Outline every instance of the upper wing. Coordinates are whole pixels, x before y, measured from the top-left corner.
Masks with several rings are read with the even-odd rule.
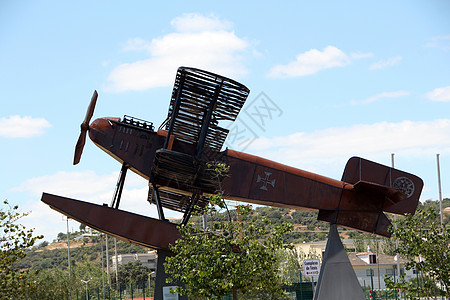
[[[218,121],[223,120],[234,121],[248,96],[249,90],[247,87],[231,79],[205,71],[193,68],[180,67],[177,72],[175,83],[171,98],[166,126],[169,135],[175,135],[177,139],[193,144],[197,145],[201,148],[206,146],[216,151],[220,151],[228,133],[227,129],[219,126]]]

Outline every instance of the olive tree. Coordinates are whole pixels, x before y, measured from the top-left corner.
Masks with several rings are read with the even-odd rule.
[[[393,234],[392,238],[399,241],[398,253],[410,261],[406,264],[406,269],[414,269],[429,277],[437,285],[442,287],[441,293],[450,299],[450,234],[446,227],[441,228],[437,212],[434,209],[430,208],[426,210],[419,210],[417,214],[413,215],[407,214],[404,218],[400,218],[394,222],[398,226],[390,228]],[[416,289],[417,285],[412,285],[402,282],[395,284],[389,277],[385,282],[391,287],[406,288],[410,290]],[[435,287],[428,286],[430,289]],[[414,292],[420,293],[420,290]]]
[[[26,250],[34,245],[37,240],[43,238],[43,236],[33,236],[34,229],[26,229],[24,225],[17,222],[29,213],[18,213],[18,205],[12,206],[5,200],[0,210],[0,289],[2,296],[7,299],[21,294],[24,290],[33,288],[33,283],[28,280],[29,270],[22,270],[15,268],[13,264],[26,256]]]
[[[233,294],[233,299],[237,299],[237,294],[259,296],[265,299],[279,299],[284,297],[284,293],[279,261],[277,257],[277,252],[290,247],[283,244],[283,235],[293,229],[293,225],[289,223],[277,224],[269,228],[267,219],[262,219],[250,221],[242,221],[241,216],[247,215],[251,210],[251,206],[239,205],[236,210],[237,216],[234,221],[220,192],[210,197],[210,203],[207,211],[211,216],[210,221],[206,229],[202,229],[191,223],[179,227],[182,238],[178,240],[170,248],[174,255],[166,259],[165,268],[172,278],[184,283],[185,287],[178,287],[177,292],[187,296],[191,299],[214,299]],[[222,163],[214,166],[217,173],[221,176],[228,170]],[[217,214],[222,210],[226,210],[226,214]]]

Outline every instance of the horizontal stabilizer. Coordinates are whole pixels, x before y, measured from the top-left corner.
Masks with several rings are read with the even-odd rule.
[[[406,194],[399,190],[382,185],[374,183],[363,181],[358,181],[354,186],[355,191],[359,193],[365,193],[385,197],[385,202],[383,206],[385,209],[397,203],[406,199]]]
[[[339,225],[346,227],[387,237],[390,237],[391,235],[388,230],[391,223],[384,213],[380,212],[360,211],[355,210],[353,211],[323,210],[319,210],[318,219],[319,220]]]

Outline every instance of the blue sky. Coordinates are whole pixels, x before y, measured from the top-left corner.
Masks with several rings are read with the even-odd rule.
[[[40,202],[42,191],[98,203],[110,203],[120,166],[88,140],[80,164],[72,166],[74,147],[79,134],[79,128],[94,89],[98,89],[99,97],[94,117],[129,115],[151,121],[158,127],[166,115],[176,70],[180,65],[201,68],[230,77],[246,85],[252,91],[236,123],[247,125],[243,140],[228,139],[227,146],[340,180],[346,161],[352,156],[359,156],[391,166],[391,153],[395,153],[395,167],[420,176],[426,182],[421,200],[438,199],[436,153],[440,154],[443,197],[450,197],[450,70],[450,3],[446,1],[289,1],[273,3],[257,1],[195,2],[173,1],[167,4],[144,1],[4,1],[0,3],[0,130],[1,198],[19,205],[23,211],[33,211],[23,222],[50,241],[66,228],[61,216]],[[127,179],[121,208],[156,217],[156,209],[146,203],[147,182],[132,174]],[[257,119],[253,111],[266,103],[265,119]],[[76,230],[79,225],[71,220],[71,227]]]

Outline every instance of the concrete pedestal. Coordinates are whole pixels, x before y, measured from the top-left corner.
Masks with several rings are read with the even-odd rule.
[[[344,248],[339,236],[336,225],[331,225],[325,252],[317,285],[314,300],[366,300],[364,294]]]

